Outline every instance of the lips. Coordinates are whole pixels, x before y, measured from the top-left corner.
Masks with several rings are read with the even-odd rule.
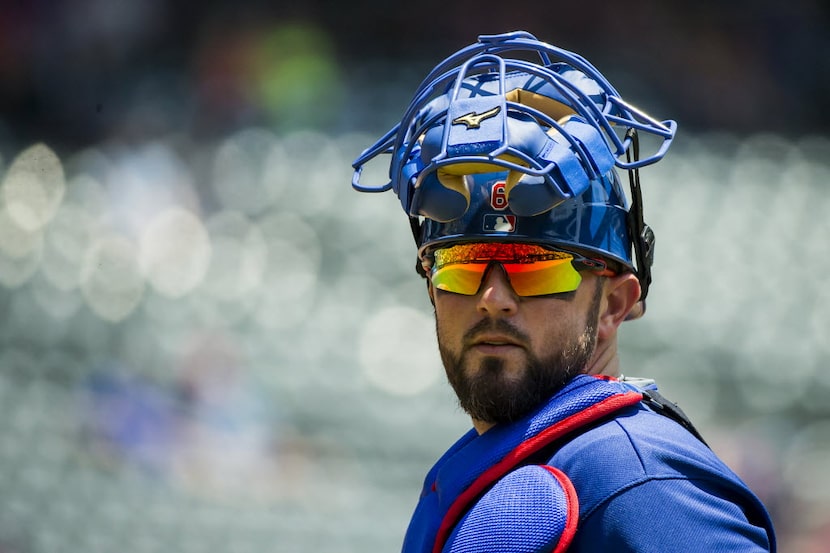
[[[530,337],[508,321],[502,318],[491,319],[483,318],[469,329],[463,336],[462,348],[466,350],[474,350],[481,353],[502,354],[507,354],[518,349],[527,350],[531,342]]]
[[[481,349],[494,349],[514,347],[524,347],[523,344],[518,341],[514,338],[504,335],[486,334],[475,337],[470,343],[470,347]]]
[[[480,345],[478,344],[485,345],[519,345],[514,342],[510,340],[504,339],[500,339],[496,338],[490,339],[486,339],[476,340],[473,344]]]

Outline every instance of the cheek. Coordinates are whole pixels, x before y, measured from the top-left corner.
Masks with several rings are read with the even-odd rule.
[[[464,333],[472,324],[472,322],[467,315],[462,302],[457,301],[458,298],[447,294],[437,294],[435,298],[435,310],[436,328],[439,339],[446,345],[455,348],[455,343],[460,341]]]
[[[436,328],[440,337],[452,332],[453,325],[457,323],[458,318],[451,309],[450,309],[440,301],[435,304],[435,311]]]
[[[547,357],[560,351],[583,333],[584,323],[579,317],[572,313],[559,312],[548,309],[528,318],[535,323],[526,325],[522,330],[530,337],[534,354],[541,357]]]

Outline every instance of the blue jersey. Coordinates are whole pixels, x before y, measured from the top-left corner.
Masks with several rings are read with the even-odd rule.
[[[775,551],[775,536],[770,519],[760,500],[706,445],[673,420],[657,413],[644,404],[642,390],[619,380],[581,375],[575,378],[538,411],[515,423],[496,426],[479,436],[473,429],[456,442],[430,470],[404,540],[403,553],[592,552],[752,552]]]

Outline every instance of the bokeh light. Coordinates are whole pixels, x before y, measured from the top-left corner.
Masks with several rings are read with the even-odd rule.
[[[81,271],[81,289],[90,308],[98,315],[107,321],[118,322],[129,316],[139,304],[145,291],[145,281],[141,271],[138,246],[125,237],[114,234],[99,236],[85,254]]]
[[[141,237],[140,246],[140,263],[143,274],[156,291],[166,297],[177,298],[189,293],[202,282],[210,262],[211,248],[207,232],[199,218],[191,212],[181,209],[172,208],[161,212],[148,224]]]
[[[252,59],[256,76],[256,91],[269,116],[286,128],[312,128],[325,124],[336,115],[343,97],[340,82],[339,69],[334,57],[333,47],[329,35],[312,25],[299,23],[285,23],[277,26],[259,36],[254,48]]]
[[[9,288],[15,288],[25,283],[34,273],[39,265],[43,247],[43,233],[41,228],[29,231],[19,226],[8,211],[0,209],[0,283]]]
[[[217,301],[223,303],[238,302],[244,304],[254,300],[253,295],[262,287],[267,258],[267,243],[260,228],[242,212],[224,210],[213,215],[205,222],[213,253],[202,287],[204,291]]]
[[[213,161],[212,183],[218,200],[227,209],[237,210],[250,215],[256,215],[270,208],[277,199],[286,180],[286,156],[281,144],[272,132],[262,129],[245,129],[225,140],[218,148]]]
[[[358,355],[365,376],[372,385],[385,392],[396,395],[419,395],[437,381],[440,374],[440,360],[437,356],[437,344],[434,338],[430,316],[411,307],[385,307],[374,314],[365,324],[360,339]]]
[[[263,285],[255,315],[258,322],[267,328],[276,329],[295,327],[303,322],[307,316],[313,302],[322,258],[321,244],[315,230],[300,217],[291,213],[275,213],[268,216],[258,224],[267,245],[265,272],[263,276]]]
[[[36,144],[21,152],[13,161],[6,172],[2,185],[2,203],[12,220],[20,227],[30,232],[40,228],[50,220],[63,199],[66,184],[62,164],[57,155],[46,144]]]

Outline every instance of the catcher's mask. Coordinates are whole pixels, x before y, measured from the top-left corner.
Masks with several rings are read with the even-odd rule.
[[[638,169],[661,159],[675,137],[675,121],[658,121],[627,103],[591,64],[579,55],[541,42],[529,33],[520,31],[479,37],[479,41],[459,51],[435,67],[419,86],[401,121],[354,161],[353,188],[365,192],[394,191],[409,218],[421,258],[438,244],[491,240],[543,244],[601,257],[619,268],[637,273],[644,300],[649,287],[654,235],[643,221]],[[364,165],[381,154],[391,155],[389,182],[371,186],[360,181]],[[640,157],[639,132],[658,139],[653,153]],[[630,209],[617,171],[627,171],[631,190]],[[540,58],[536,63],[516,56],[529,54]]]

